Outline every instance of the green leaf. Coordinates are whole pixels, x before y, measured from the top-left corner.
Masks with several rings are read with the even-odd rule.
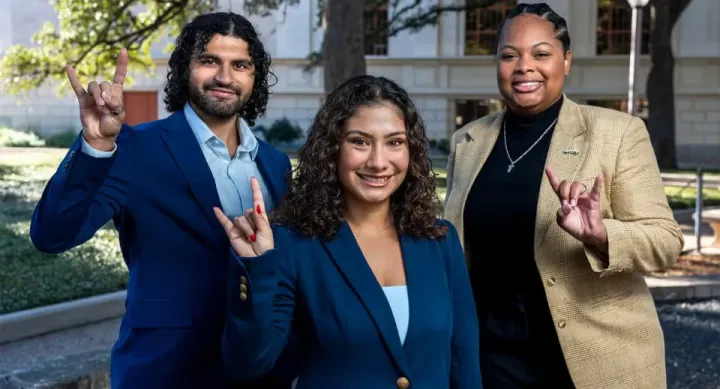
[[[127,48],[129,56],[129,70],[149,73],[155,71],[155,64],[150,52],[151,45],[167,37],[175,38],[187,21],[199,14],[211,11],[214,7],[214,0],[67,0],[56,0],[55,7],[58,17],[57,28],[52,22],[45,23],[32,39],[34,46],[15,45],[9,48],[5,56],[0,62],[0,87],[7,93],[16,94],[38,88],[49,81],[57,85],[58,92],[70,93],[70,89],[64,67],[69,64],[74,66],[81,79],[111,78],[115,68],[117,55],[122,48]],[[131,76],[127,81],[130,86],[133,81]]]

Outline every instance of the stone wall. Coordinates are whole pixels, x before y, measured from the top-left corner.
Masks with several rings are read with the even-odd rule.
[[[720,96],[709,96],[705,97],[680,97],[676,98],[677,123],[676,138],[678,157],[681,167],[695,167],[699,165],[710,167],[720,167]]]

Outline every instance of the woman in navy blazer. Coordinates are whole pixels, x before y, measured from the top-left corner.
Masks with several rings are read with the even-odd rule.
[[[347,82],[330,94],[316,117],[298,159],[298,164],[288,196],[276,211],[272,229],[257,181],[252,180],[255,206],[231,222],[218,208],[215,213],[227,232],[233,247],[230,265],[228,310],[222,349],[227,373],[243,381],[261,376],[273,368],[293,332],[297,337],[300,369],[297,389],[348,388],[481,389],[478,325],[465,259],[455,228],[448,222],[436,219],[439,204],[427,151],[428,143],[421,118],[406,92],[391,80],[362,75]]]

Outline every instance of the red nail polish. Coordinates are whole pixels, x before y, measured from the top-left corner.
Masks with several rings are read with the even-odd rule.
[[[259,214],[263,213],[261,211],[261,209],[259,205],[258,204],[256,207],[256,212]]]
[[[255,234],[251,234],[250,236],[250,240],[253,242],[257,241],[256,240],[256,238]]]

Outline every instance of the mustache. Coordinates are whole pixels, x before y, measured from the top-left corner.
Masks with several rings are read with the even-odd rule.
[[[230,90],[234,92],[238,95],[241,95],[241,88],[232,84],[224,85],[218,83],[214,81],[204,83],[203,88],[204,90],[221,89]]]

